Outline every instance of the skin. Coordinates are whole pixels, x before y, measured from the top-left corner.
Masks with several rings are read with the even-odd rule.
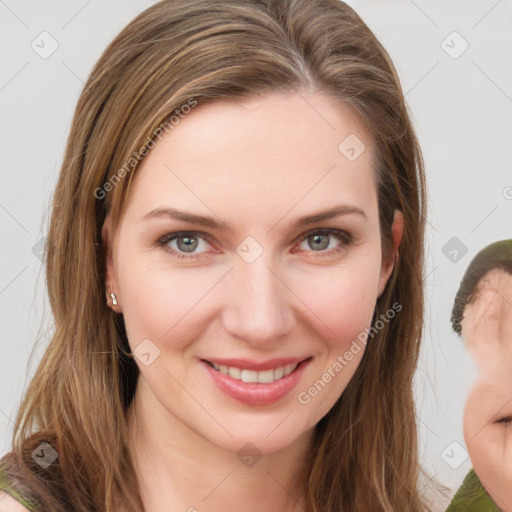
[[[468,396],[464,413],[464,435],[475,472],[491,497],[503,512],[510,512],[512,508],[512,276],[500,270],[493,270],[482,278],[476,300],[465,308],[462,324],[462,336],[476,363],[479,374]]]
[[[108,216],[101,232],[107,249],[107,290],[114,289],[119,303],[112,309],[123,313],[132,352],[142,340],[149,338],[161,352],[149,367],[136,360],[141,371],[134,400],[127,417],[143,481],[142,498],[149,512],[173,510],[206,511],[236,510],[278,512],[300,509],[304,499],[294,483],[308,451],[315,424],[329,411],[345,389],[361,360],[363,350],[306,406],[297,401],[297,392],[307,390],[349,347],[358,334],[370,325],[375,304],[391,273],[403,229],[403,215],[395,213],[392,251],[382,259],[372,142],[349,109],[335,104],[325,96],[305,91],[300,94],[277,93],[252,99],[244,105],[218,101],[196,107],[150,151],[137,171],[124,215],[115,233]],[[238,357],[261,361],[284,356],[313,356],[296,389],[275,403],[260,406],[246,405],[224,394],[213,385],[199,358]],[[227,223],[231,230],[221,231],[163,217],[141,220],[147,212],[166,206],[214,217]],[[164,234],[191,229],[212,236],[212,242],[199,239],[194,258],[173,257],[168,248],[183,253],[175,238],[164,247],[155,244]],[[299,217],[323,211],[341,203],[361,208],[365,215],[352,213],[296,229],[290,224]],[[319,228],[342,229],[354,239],[350,244],[331,236],[328,248],[308,243],[308,233]],[[337,147],[350,134],[356,134],[367,147],[355,161],[349,161]],[[264,251],[252,264],[241,258],[235,250],[248,235],[254,238]],[[250,441],[263,457],[251,468],[241,463],[236,453]],[[325,252],[338,247],[339,251],[326,256]]]

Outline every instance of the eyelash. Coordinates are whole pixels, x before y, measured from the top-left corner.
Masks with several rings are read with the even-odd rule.
[[[353,240],[351,235],[343,230],[330,228],[326,229],[318,229],[312,230],[300,236],[299,241],[301,242],[312,235],[317,234],[324,236],[333,236],[343,243],[332,249],[325,251],[318,251],[320,253],[313,257],[324,257],[329,256],[342,250],[346,245],[350,245]],[[163,235],[157,242],[157,246],[162,247],[174,257],[182,258],[198,258],[203,253],[187,255],[174,250],[168,247],[166,247],[169,242],[181,237],[201,238],[208,242],[212,242],[212,238],[208,234],[195,231],[180,231]],[[316,251],[309,251],[312,252],[318,252]]]
[[[500,418],[500,419],[495,421],[494,423],[499,424],[503,424],[506,426],[508,426],[512,421],[512,416],[508,416],[506,417]]]

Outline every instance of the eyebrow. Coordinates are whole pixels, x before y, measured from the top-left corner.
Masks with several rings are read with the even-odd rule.
[[[180,221],[186,222],[221,231],[232,230],[225,222],[212,217],[204,216],[168,207],[161,207],[153,210],[145,214],[142,218],[142,220],[165,217]],[[299,218],[290,224],[291,229],[296,229],[344,215],[355,214],[359,215],[368,220],[364,211],[359,207],[348,205],[340,205],[329,209]]]

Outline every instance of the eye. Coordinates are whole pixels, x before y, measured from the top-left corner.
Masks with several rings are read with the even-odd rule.
[[[204,248],[214,239],[205,233],[194,231],[180,231],[166,234],[157,241],[157,245],[163,247],[174,256],[181,258],[199,258],[205,251],[196,251],[196,249]],[[329,228],[331,229],[316,229],[302,235],[299,239],[308,245],[311,249],[307,248],[304,250],[315,253],[321,253],[317,256],[324,256],[339,252],[352,242],[352,238],[350,234],[342,230]],[[333,238],[338,239],[341,243],[333,247],[329,247]],[[176,244],[171,247],[171,243]]]
[[[323,257],[339,252],[352,242],[352,236],[347,232],[342,230],[328,228],[330,229],[317,229],[302,235],[300,239],[305,239],[302,243],[307,245],[305,250],[315,253],[321,253],[314,255]],[[331,242],[334,238],[341,242],[333,247],[331,246]],[[324,250],[329,248],[329,250]]]
[[[204,247],[205,244],[208,244],[211,239],[209,236],[204,233],[193,231],[179,231],[181,232],[170,233],[165,235],[158,240],[158,245],[164,247],[174,256],[181,258],[196,258],[204,252],[193,252],[198,248]],[[176,246],[171,248],[170,244],[172,242],[176,242]]]
[[[512,416],[509,415],[501,418],[493,422],[496,424],[503,424],[503,426],[508,427],[512,421]]]

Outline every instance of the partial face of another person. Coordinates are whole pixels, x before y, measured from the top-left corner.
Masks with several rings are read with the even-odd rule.
[[[512,276],[500,270],[493,270],[486,274],[480,282],[476,299],[473,303],[466,306],[462,323],[462,336],[476,364],[479,374],[467,398],[464,415],[464,435],[475,472],[496,504],[504,511],[512,511]]]
[[[124,215],[112,241],[113,252],[108,263],[108,276],[119,299],[132,352],[147,354],[136,360],[141,372],[138,384],[150,406],[146,409],[160,421],[171,420],[223,449],[236,451],[250,441],[263,453],[280,450],[310,431],[338,400],[360,363],[366,346],[355,339],[370,326],[377,299],[391,274],[393,257],[382,258],[373,143],[351,112],[318,93],[278,94],[256,98],[241,105],[221,101],[197,106],[151,149],[136,173]],[[401,236],[402,216],[395,215],[394,236],[397,244]],[[114,235],[108,218],[103,231],[105,240]],[[323,212],[336,210],[336,215],[307,219]],[[307,390],[317,382],[316,393]]]

